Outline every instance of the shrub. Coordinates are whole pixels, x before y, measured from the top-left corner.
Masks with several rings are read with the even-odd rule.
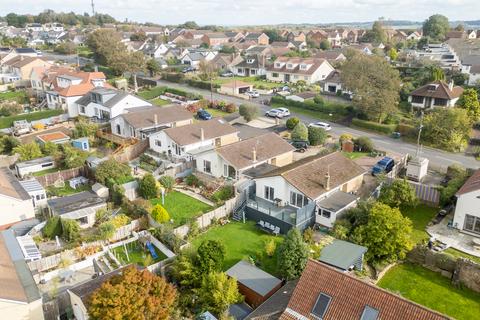
[[[190,222],[188,235],[187,236],[188,239],[192,239],[196,237],[200,232],[200,228],[198,222],[195,220],[194,220]]]
[[[49,239],[53,239],[57,236],[61,236],[62,234],[62,227],[61,218],[58,216],[53,216],[48,219],[42,231],[44,237],[48,238]]]
[[[138,190],[140,195],[144,198],[147,199],[152,199],[158,196],[158,189],[157,182],[153,176],[152,174],[146,174],[140,181]]]
[[[197,187],[201,185],[201,183],[200,179],[196,176],[192,174],[190,174],[185,178],[185,182],[188,186],[192,186]]]
[[[287,129],[292,130],[294,129],[296,125],[300,122],[300,119],[297,117],[291,117],[286,121],[286,125]]]
[[[103,162],[98,165],[95,171],[95,177],[97,181],[103,184],[106,184],[107,180],[111,180],[115,185],[115,183],[119,184],[123,181],[129,179],[131,176],[131,168],[127,165],[120,163],[113,159],[110,159]],[[111,187],[112,185],[108,186]]]
[[[184,75],[180,73],[162,73],[161,77],[162,79],[167,81],[179,83],[183,81],[184,79]]]
[[[231,103],[230,103],[225,106],[224,111],[228,113],[232,113],[236,112],[237,108],[235,104]]]
[[[243,104],[239,106],[239,113],[245,120],[245,121],[249,122],[258,117],[260,112],[259,107],[255,105],[251,105]]]
[[[211,196],[212,200],[217,203],[223,202],[233,197],[234,193],[233,187],[231,186],[224,186],[222,187]]]
[[[353,136],[347,133],[342,133],[344,134],[341,134],[339,138],[339,142],[342,143],[345,141],[351,141],[353,140]]]
[[[170,192],[172,190],[175,183],[175,181],[173,177],[169,176],[161,176],[159,180],[161,184],[166,190],[168,192]]]
[[[353,118],[355,119],[352,119],[352,125],[362,128],[382,133],[388,134],[392,134],[394,131],[396,126],[393,124],[388,125],[386,124],[381,124],[369,121],[363,120],[357,118]]]
[[[417,128],[411,125],[400,123],[398,125],[396,130],[403,136],[408,137],[416,137],[417,133]]]
[[[156,204],[158,205],[155,205],[151,212],[152,218],[158,222],[159,223],[164,223],[169,221],[170,220],[170,216],[166,209],[162,206],[160,204]]]
[[[75,242],[80,239],[80,227],[77,221],[72,219],[63,219],[61,220],[62,230],[62,238],[65,240],[69,242]]]
[[[131,220],[127,215],[123,214],[117,214],[112,220],[111,218],[111,222],[115,228],[119,228],[126,225],[130,223]]]
[[[315,146],[319,145],[323,145],[327,137],[327,134],[325,130],[321,128],[313,127],[309,127],[308,130],[308,140],[310,145]]]
[[[292,131],[291,136],[292,140],[297,140],[306,141],[308,138],[308,130],[306,126],[301,122],[299,122],[294,128]]]
[[[100,225],[99,228],[99,239],[103,240],[107,240],[113,237],[115,233],[116,229],[116,228],[113,222],[111,221],[107,222],[105,222]]]
[[[354,143],[358,151],[366,152],[370,152],[374,150],[374,145],[371,139],[363,136],[356,139],[355,139]]]
[[[276,250],[276,242],[272,239],[271,239],[267,241],[265,245],[265,251],[267,255],[267,256],[272,257],[274,254]]]

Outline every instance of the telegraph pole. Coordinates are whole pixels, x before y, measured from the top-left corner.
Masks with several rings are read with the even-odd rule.
[[[92,14],[92,16],[95,16],[95,9],[94,0],[91,0]]]

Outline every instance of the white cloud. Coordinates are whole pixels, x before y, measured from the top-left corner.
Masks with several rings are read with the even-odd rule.
[[[334,0],[178,0],[94,0],[96,11],[110,14],[120,20],[127,19],[141,21],[149,21],[165,24],[181,23],[187,20],[194,20],[201,24],[222,24],[227,25],[244,24],[299,23],[305,22],[322,23],[346,21],[370,21],[380,17],[398,20],[423,20],[432,14],[439,13],[446,15],[452,20],[466,20],[477,19],[480,11],[480,1],[476,0],[347,0],[340,1]],[[9,12],[26,13],[37,13],[48,8],[58,11],[73,11],[78,13],[91,12],[90,0],[26,0],[20,1],[0,0],[1,15]]]

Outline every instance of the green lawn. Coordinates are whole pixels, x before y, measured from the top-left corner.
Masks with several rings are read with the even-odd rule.
[[[456,258],[460,258],[460,257],[464,258],[469,259],[479,264],[480,264],[480,257],[473,256],[469,254],[465,253],[453,248],[449,248],[441,252],[447,254]]]
[[[335,122],[345,117],[338,114],[332,114],[332,115],[318,111],[315,111],[298,107],[290,106],[286,106],[283,104],[278,103],[274,103],[270,106],[273,108],[285,107],[289,109],[291,113],[296,113],[301,114],[305,116],[310,117],[317,120],[325,120]]]
[[[0,93],[0,101],[9,100],[15,100],[20,103],[24,103],[28,102],[28,99],[26,91],[20,90],[16,91],[9,91]]]
[[[348,158],[352,160],[364,157],[368,155],[370,153],[364,152],[343,152],[344,155]]]
[[[400,294],[404,297],[432,309],[448,315],[460,320],[475,319],[480,319],[480,294],[467,289],[460,289],[455,287],[451,284],[449,279],[442,276],[438,273],[429,270],[420,266],[409,263],[405,263],[394,267],[385,274],[378,284],[381,287]]]
[[[22,120],[26,120],[30,122],[30,121],[39,120],[55,116],[57,116],[64,113],[65,112],[63,110],[55,109],[52,110],[47,110],[18,115],[6,117],[0,117],[0,129],[7,128],[11,127],[13,125],[13,121]]]
[[[177,191],[173,191],[165,195],[165,202],[164,207],[168,212],[171,218],[174,222],[174,226],[179,226],[188,223],[191,219],[196,217],[204,213],[211,211],[213,208],[207,204],[182,193]],[[151,200],[152,205],[161,204],[161,198],[156,198]]]
[[[216,84],[220,85],[226,83],[231,82],[235,79],[238,81],[240,81],[253,84],[255,88],[261,87],[262,86],[266,88],[271,89],[277,87],[278,87],[282,84],[259,80],[255,77],[254,76],[250,77],[243,77],[238,76],[234,77],[220,77],[212,81],[215,85]]]
[[[172,104],[172,102],[170,101],[159,98],[156,98],[150,101],[150,102],[155,105],[158,106],[162,106]]]
[[[59,168],[50,168],[48,169],[36,172],[33,172],[32,175],[35,176],[42,176],[47,174],[57,172],[62,170]]]
[[[165,88],[163,87],[153,87],[153,88],[146,90],[138,92],[138,94],[136,94],[146,100],[150,100],[154,99],[158,97],[165,92]]]
[[[438,209],[422,204],[420,204],[414,208],[404,209],[402,212],[403,215],[407,217],[412,221],[413,227],[413,231],[412,238],[416,244],[429,238],[428,234],[425,230],[428,223],[434,218],[437,213]]]
[[[129,260],[125,252],[124,246],[120,246],[113,249],[112,252],[123,265],[130,263],[134,263],[143,266],[145,260],[147,256],[151,256],[150,252],[145,247],[145,250],[138,241],[134,241],[125,245],[127,248]],[[167,258],[163,253],[154,246],[154,249],[157,254],[157,259],[152,259],[152,264],[163,260]]]
[[[277,244],[277,248],[283,240],[283,236],[273,236],[257,229],[253,221],[248,221],[244,224],[239,222],[231,222],[224,226],[217,226],[211,228],[206,232],[197,237],[192,243],[194,247],[198,247],[203,240],[218,240],[224,244],[226,249],[226,253],[223,270],[226,270],[235,264],[240,260],[251,257],[259,262],[259,267],[269,273],[274,275],[278,275],[277,265],[277,254],[270,258],[265,253],[265,245],[270,239],[274,239]]]
[[[228,115],[230,114],[226,112],[221,110],[209,108],[207,108],[206,111],[210,113],[212,116],[213,117],[223,117]]]
[[[59,187],[51,186],[47,187],[47,194],[50,196],[57,196],[61,197],[66,196],[85,191],[89,191],[92,188],[88,185],[79,186],[75,189],[71,188],[69,184],[67,182],[64,187]]]

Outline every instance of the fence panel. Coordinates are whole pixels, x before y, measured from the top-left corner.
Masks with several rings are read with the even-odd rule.
[[[427,185],[411,181],[408,181],[411,186],[414,187],[417,198],[421,201],[435,206],[439,205],[440,199],[440,192],[438,191],[436,186],[431,185]]]

